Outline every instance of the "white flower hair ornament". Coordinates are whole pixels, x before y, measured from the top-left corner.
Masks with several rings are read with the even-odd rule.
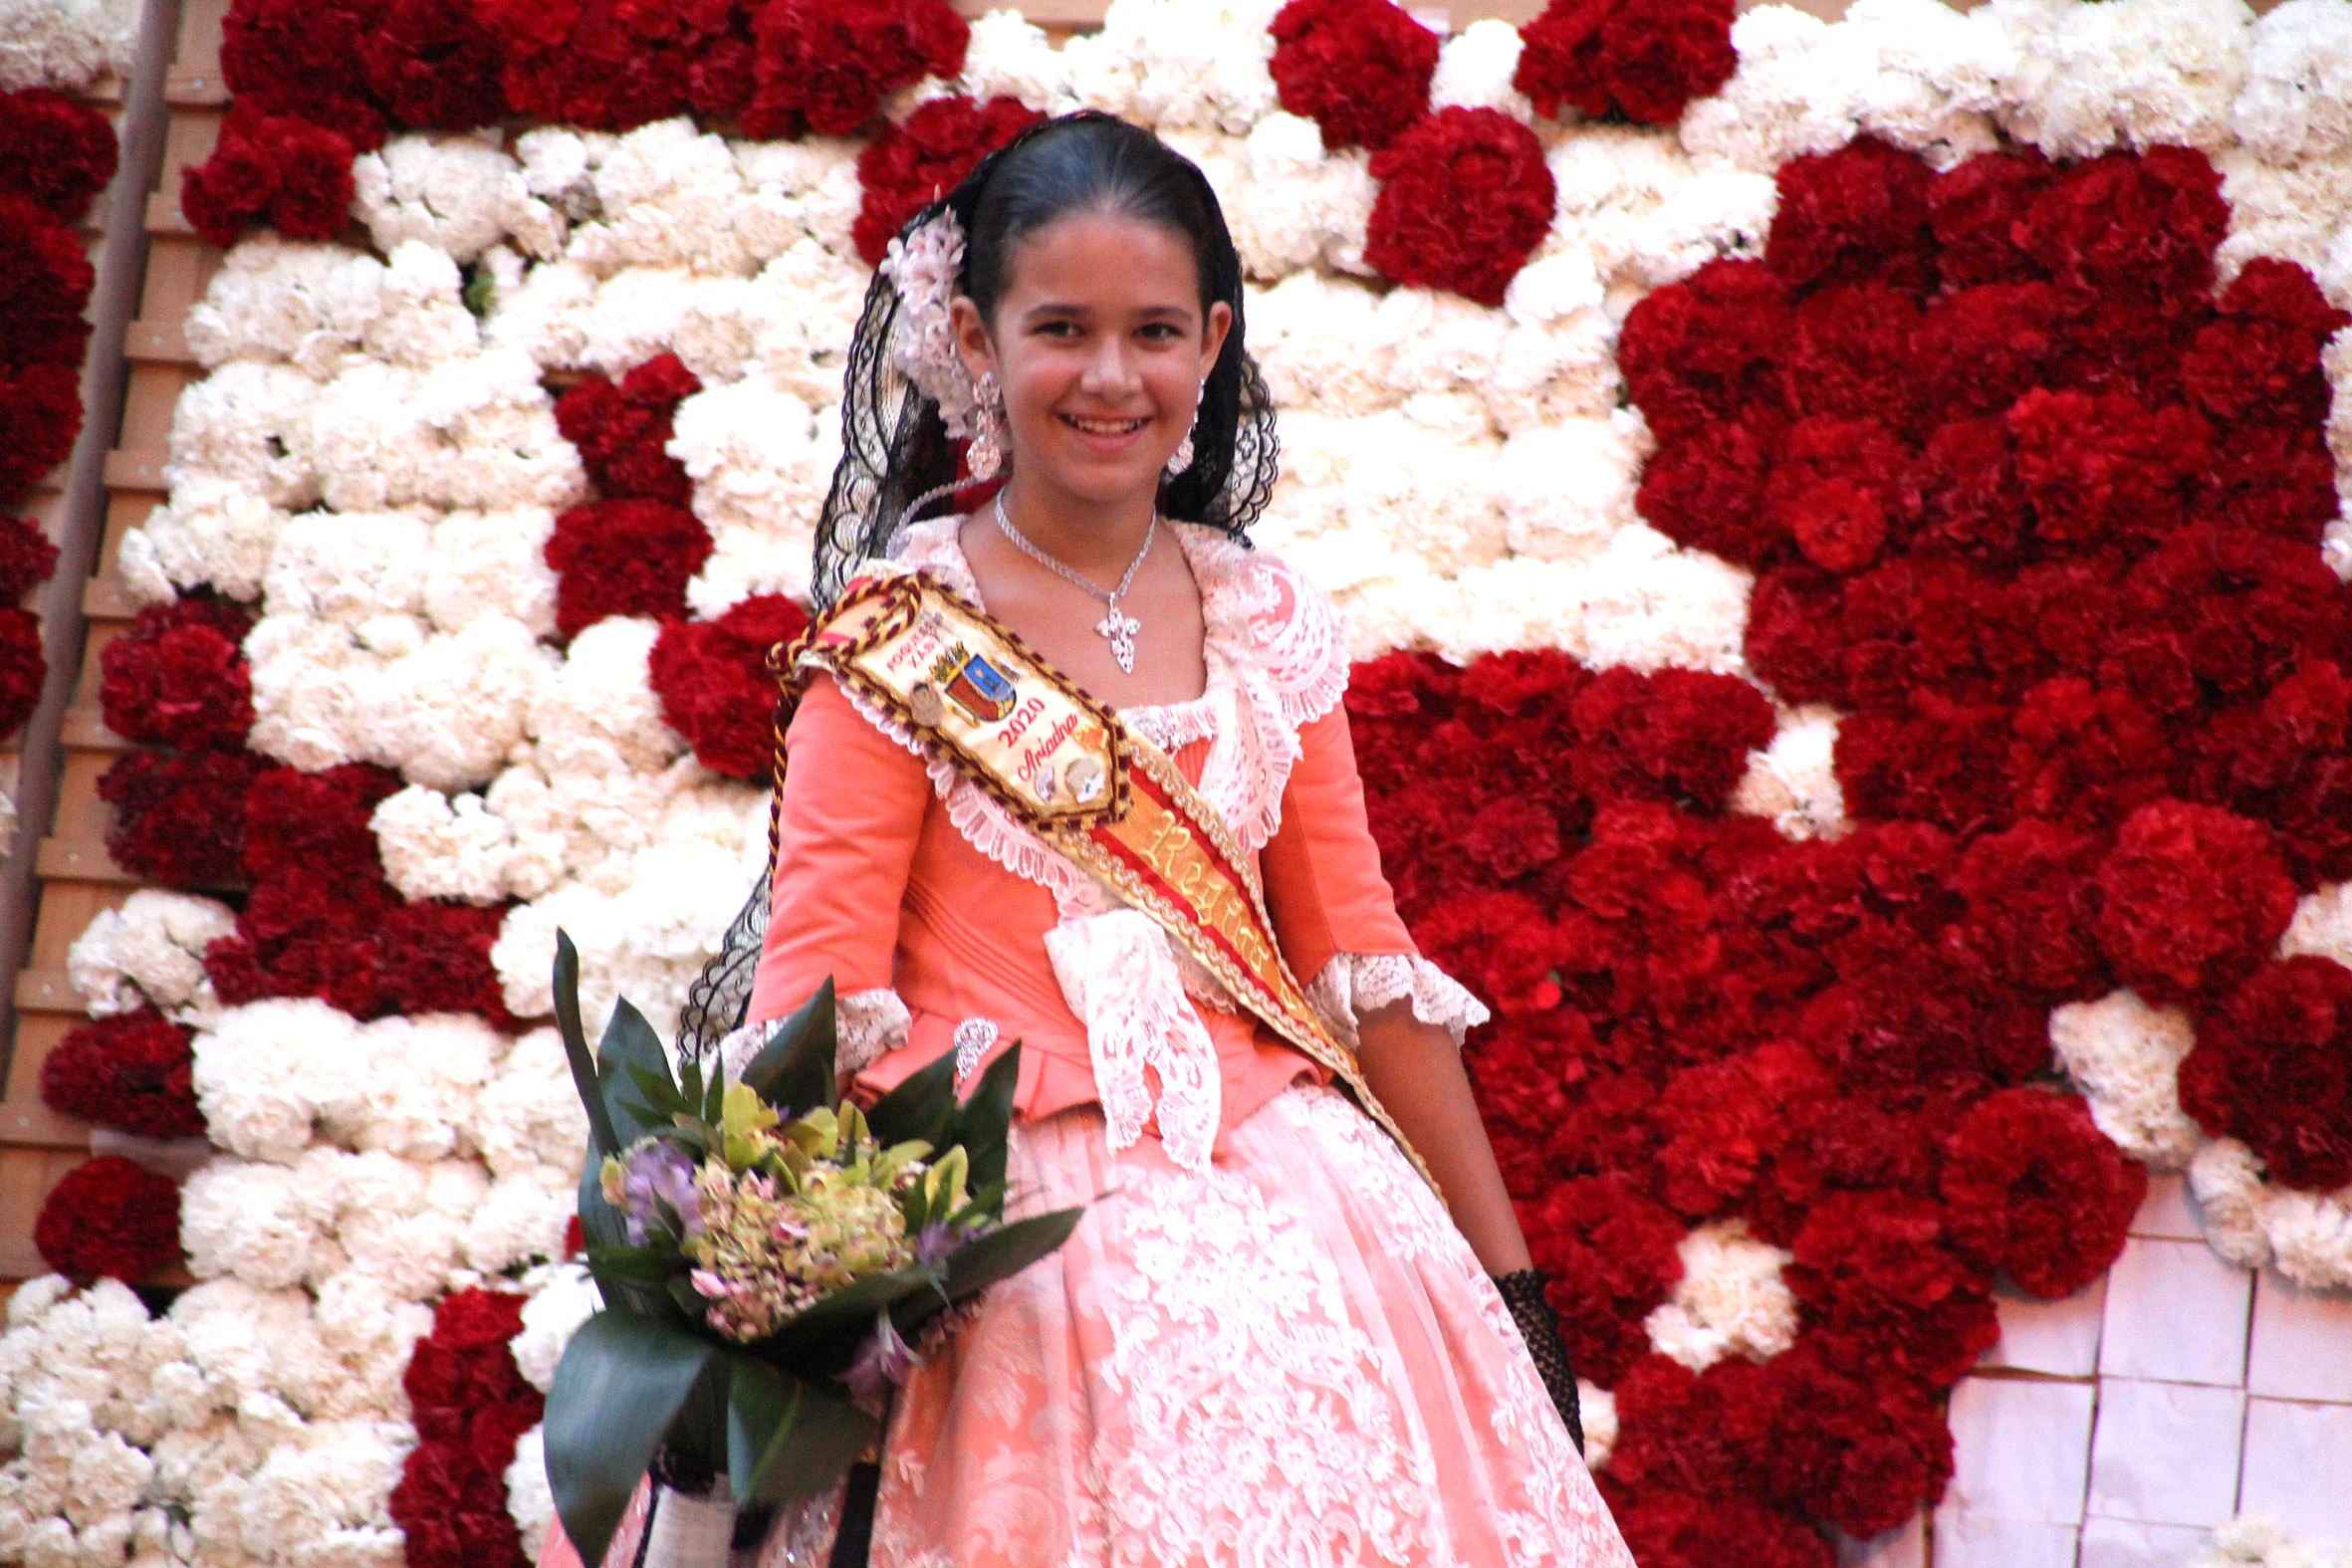
[[[890,362],[919,390],[937,404],[948,436],[964,440],[975,435],[982,416],[982,395],[956,349],[950,315],[967,246],[964,231],[952,208],[943,204],[937,213],[904,236],[890,241],[879,270],[890,280],[900,301],[889,347]]]

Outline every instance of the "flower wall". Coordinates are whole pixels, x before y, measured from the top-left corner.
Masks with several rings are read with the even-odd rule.
[[[72,964],[94,1021],[50,1059],[53,1104],[151,1137],[203,1131],[218,1151],[176,1197],[192,1288],[153,1320],[119,1287],[20,1292],[0,1360],[17,1416],[0,1481],[0,1553],[57,1561],[475,1563],[527,1557],[549,1517],[532,1398],[590,1299],[565,1235],[583,1133],[547,1014],[555,928],[579,941],[593,1013],[624,993],[665,1027],[764,855],[765,647],[799,631],[847,339],[872,262],[903,216],[1033,115],[1089,104],[1151,124],[1210,172],[1250,271],[1249,336],[1281,405],[1285,474],[1260,535],[1338,598],[1360,659],[1348,700],[1384,857],[1416,939],[1499,1010],[1468,1048],[1500,1154],[1586,1379],[1593,1461],[1643,1564],[1816,1564],[1936,1502],[1954,1468],[1947,1392],[1999,1337],[1996,1289],[2062,1299],[2110,1267],[2154,1171],[2187,1170],[2214,1250],[2317,1288],[2352,1286],[2352,538],[2340,514],[2352,429],[2331,388],[2352,374],[2352,23],[2336,0],[2290,0],[2260,20],[2227,0],[2004,0],[1963,15],[1930,0],[1861,0],[1842,23],[1711,3],[1579,5],[1442,36],[1382,0],[1111,5],[1102,30],[1056,49],[1023,21],[897,0],[599,8],[434,0],[321,7],[240,0],[223,45],[237,106],[185,196],[190,219],[233,249],[186,334],[209,373],[179,404],[166,504],[122,544],[118,572],[149,607],[103,669],[108,723],[143,746],[108,776],[117,860],[154,885],[90,928]],[[122,1216],[59,1267],[135,1275],[157,1240],[118,1172],[79,1211]]]

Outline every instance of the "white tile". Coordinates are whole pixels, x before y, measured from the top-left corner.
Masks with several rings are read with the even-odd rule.
[[[2077,1526],[1992,1518],[1947,1508],[1937,1510],[1934,1527],[1933,1560],[1936,1568],[2077,1568]]]
[[[2339,1542],[2352,1540],[2352,1490],[2342,1480],[2352,1461],[2352,1405],[2291,1403],[2257,1398],[2248,1400],[2239,1505],[2242,1510],[2267,1509],[2278,1521],[2287,1537]]]
[[[1865,1540],[1858,1540],[1837,1531],[1832,1532],[1836,1547],[1838,1568],[1927,1568],[1926,1515],[1918,1513],[1905,1525]]]
[[[2204,1528],[2093,1517],[2086,1519],[2081,1533],[2079,1568],[2177,1568],[2197,1555],[2204,1547],[2211,1532]]]
[[[2132,1237],[2108,1275],[2099,1364],[2102,1375],[2242,1387],[2252,1274],[2222,1260],[2203,1242]]]
[[[2146,1198],[2127,1229],[2130,1235],[2202,1241],[2203,1232],[2199,1212],[2184,1175],[2151,1172]]]
[[[1948,1412],[1955,1441],[1955,1473],[1944,1500],[1951,1511],[1985,1517],[2073,1525],[2082,1517],[2093,1409],[2092,1385],[1970,1376],[1956,1385]],[[1939,1546],[1938,1568],[1946,1568]]]
[[[2246,1386],[2249,1394],[2310,1402],[2352,1403],[2352,1292],[2314,1292],[2299,1287],[2272,1270],[2262,1270],[2256,1281]]]
[[[2104,1275],[2067,1297],[2049,1302],[2026,1295],[2003,1277],[1996,1286],[1996,1304],[2002,1336],[1981,1365],[2018,1369],[2069,1377],[2089,1377],[2096,1371],[2106,1288]]]
[[[2244,1416],[2244,1394],[2239,1390],[2185,1384],[2101,1378],[2087,1503],[2089,1513],[2121,1519],[2211,1528],[2229,1519],[2235,1510],[2237,1458]]]

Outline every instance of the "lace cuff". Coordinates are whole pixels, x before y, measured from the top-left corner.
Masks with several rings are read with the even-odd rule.
[[[878,988],[836,997],[836,1073],[852,1073],[869,1065],[886,1051],[904,1045],[912,1019],[905,1005],[892,989]],[[730,1079],[736,1079],[767,1038],[777,1020],[750,1021],[722,1037],[717,1047]]]
[[[1410,996],[1413,1014],[1422,1022],[1444,1025],[1459,1048],[1469,1028],[1487,1021],[1492,1014],[1471,993],[1429,961],[1413,954],[1339,954],[1326,964],[1307,989],[1307,1000],[1340,1039],[1352,1049],[1359,1044],[1357,1020],[1361,1014]]]

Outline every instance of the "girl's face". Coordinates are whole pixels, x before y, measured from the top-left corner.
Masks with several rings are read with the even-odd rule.
[[[994,372],[1005,399],[1013,472],[1024,484],[1096,504],[1116,504],[1154,493],[1163,467],[1190,429],[1199,393],[1231,328],[1232,309],[1222,301],[1202,309],[1200,281],[1189,241],[1163,225],[1105,212],[1072,212],[1018,240],[993,322],[984,322],[972,302],[960,296],[954,302],[956,340],[971,373]]]

